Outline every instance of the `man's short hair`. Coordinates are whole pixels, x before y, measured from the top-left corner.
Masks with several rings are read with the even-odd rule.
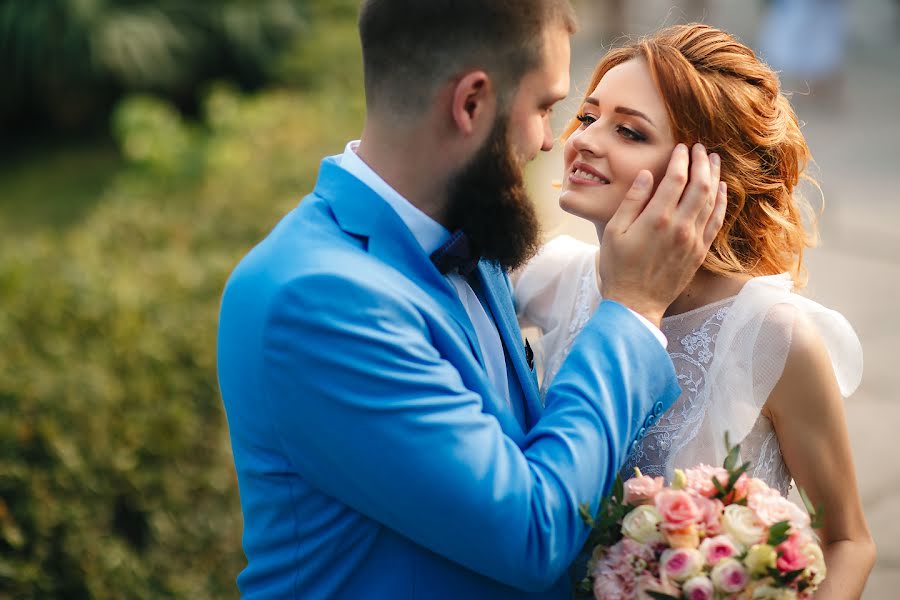
[[[359,19],[359,29],[363,52],[366,96],[369,110],[408,114],[418,114],[426,109],[438,87],[456,74],[468,69],[483,69],[492,77],[502,102],[513,92],[524,74],[539,65],[543,55],[544,33],[549,26],[557,24],[573,33],[576,27],[574,12],[568,0],[362,0]]]

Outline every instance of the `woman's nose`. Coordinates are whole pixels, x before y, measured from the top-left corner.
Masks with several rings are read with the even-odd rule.
[[[573,146],[579,153],[584,153],[598,156],[603,154],[605,147],[605,143],[599,127],[594,127],[594,123],[587,127],[574,133]]]

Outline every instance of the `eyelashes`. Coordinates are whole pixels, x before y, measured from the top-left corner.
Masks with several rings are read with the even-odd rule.
[[[646,141],[649,138],[640,132],[624,125],[618,125],[615,130],[623,137],[631,141],[640,142]],[[585,128],[596,122],[597,118],[589,113],[583,113],[576,116],[576,118],[582,125]]]

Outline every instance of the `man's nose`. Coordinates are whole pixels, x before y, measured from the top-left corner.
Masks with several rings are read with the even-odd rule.
[[[553,134],[552,128],[550,124],[549,119],[546,119],[544,125],[544,137],[542,145],[541,150],[545,152],[552,150],[555,140]]]

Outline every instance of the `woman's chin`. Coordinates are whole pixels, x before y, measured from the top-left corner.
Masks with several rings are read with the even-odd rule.
[[[571,215],[588,221],[596,225],[605,226],[609,219],[609,215],[600,215],[596,205],[585,208],[574,196],[571,192],[565,191],[559,196],[559,206],[565,212]]]

